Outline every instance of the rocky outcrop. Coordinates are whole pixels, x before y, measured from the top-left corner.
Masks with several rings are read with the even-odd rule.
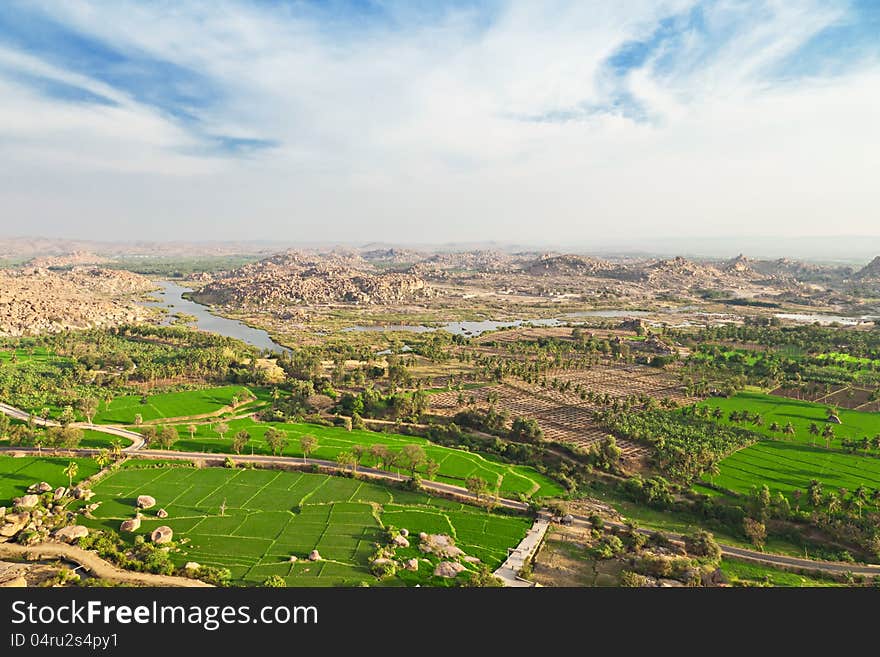
[[[81,538],[88,536],[89,531],[87,527],[78,525],[69,525],[58,530],[54,533],[54,537],[59,540],[69,543],[71,543]]]
[[[137,531],[140,527],[141,523],[141,519],[137,516],[136,518],[128,519],[122,522],[120,526],[120,532],[133,532]]]
[[[141,509],[147,509],[151,508],[156,505],[156,501],[154,497],[147,495],[140,495],[137,499],[137,507]]]
[[[309,553],[308,558],[311,561],[319,561],[323,560],[317,549],[314,549]]]
[[[95,268],[75,268],[69,271],[58,272],[40,268],[27,268],[20,270],[0,270],[0,335],[25,335],[61,332],[65,330],[107,326],[144,320],[150,316],[150,311],[134,303],[130,296],[153,288],[154,284],[146,278],[133,273]]]
[[[162,508],[157,511],[156,516],[159,518],[164,519],[168,517],[168,512],[163,508]]]
[[[419,548],[422,552],[435,555],[442,558],[456,558],[461,556],[465,553],[456,546],[452,537],[444,534],[425,534],[423,539],[420,533],[420,543]]]
[[[0,524],[0,542],[6,542],[27,526],[31,518],[30,514],[26,512],[18,513],[6,513]]]
[[[856,272],[853,278],[862,281],[880,281],[880,256],[877,256],[868,264],[863,268]]]
[[[16,502],[16,506],[25,509],[30,509],[34,508],[38,506],[40,502],[40,498],[35,494],[28,494],[14,500]]]
[[[367,265],[362,269],[356,267],[357,262],[338,258],[309,256],[294,252],[280,255],[236,269],[206,285],[194,295],[194,299],[204,303],[233,305],[239,307],[255,307],[329,303],[386,304],[409,302],[434,296],[436,292],[421,278],[413,274],[373,272]]]
[[[465,566],[457,562],[449,561],[441,561],[436,565],[434,572],[434,576],[449,578],[455,578],[460,573],[466,570]]]
[[[151,541],[156,544],[162,544],[170,542],[173,538],[173,530],[167,526],[160,526],[153,530],[150,536]]]

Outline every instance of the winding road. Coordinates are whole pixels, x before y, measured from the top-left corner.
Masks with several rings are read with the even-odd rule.
[[[78,423],[71,425],[130,439],[132,444],[122,449],[127,455],[140,458],[189,461],[198,460],[222,464],[227,457],[238,463],[249,463],[282,467],[298,466],[317,466],[333,472],[344,472],[349,470],[333,461],[320,459],[263,455],[238,455],[230,454],[146,449],[144,439],[140,434],[119,427],[86,423]],[[838,575],[847,573],[871,577],[880,576],[880,565],[822,561],[763,552],[724,544],[720,544],[722,555],[775,567],[808,572],[823,572]],[[473,501],[478,500],[463,487],[441,482],[422,480],[423,489],[445,495],[451,495]],[[357,474],[373,478],[400,482],[407,481],[409,477],[398,473],[367,467],[357,467]],[[498,498],[497,506],[519,511],[529,511],[529,504],[515,500]],[[0,412],[18,419],[27,421],[30,417],[29,413],[0,402]],[[68,450],[59,450],[65,453],[87,456],[93,455],[99,450],[83,448]],[[35,454],[36,448],[14,447],[1,447],[0,451],[14,451]],[[676,542],[683,542],[683,536],[672,532],[660,531],[669,539]],[[36,424],[43,426],[58,426],[57,422],[34,417]],[[574,521],[579,524],[589,523],[589,518],[575,514]],[[624,522],[606,521],[607,526],[625,527]],[[641,533],[652,534],[655,530],[641,528]]]

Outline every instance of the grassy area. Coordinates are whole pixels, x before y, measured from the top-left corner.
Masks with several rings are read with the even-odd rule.
[[[443,499],[434,499],[424,494],[400,490],[350,478],[272,470],[175,467],[155,467],[149,462],[134,463],[105,477],[94,486],[95,500],[102,502],[94,520],[83,523],[117,531],[121,521],[134,515],[136,497],[141,494],[153,495],[170,516],[161,520],[148,510],[137,533],[146,534],[162,523],[174,529],[176,541],[190,539],[171,555],[180,566],[189,561],[228,568],[237,584],[259,585],[270,575],[281,575],[290,586],[354,586],[362,582],[373,584],[449,584],[446,580],[432,577],[437,558],[428,556],[416,572],[405,571],[380,583],[369,572],[369,559],[384,527],[408,528],[413,547],[397,550],[397,559],[426,558],[416,547],[419,532],[450,534],[468,555],[474,556],[494,570],[504,559],[507,551],[521,540],[531,523],[527,518],[499,515]],[[312,563],[304,558],[316,548],[324,560]],[[298,556],[298,562],[290,563],[289,556]]]
[[[94,419],[95,423],[120,423],[129,424],[134,423],[136,415],[140,414],[144,422],[169,418],[194,416],[216,412],[231,404],[234,395],[241,400],[245,399],[251,391],[243,386],[232,385],[228,386],[157,394],[146,397],[145,403],[139,395],[115,397],[108,405],[103,402]]]
[[[383,444],[396,451],[406,445],[416,444],[423,447],[428,457],[438,462],[440,467],[435,479],[463,486],[467,477],[478,476],[497,486],[504,496],[526,495],[543,497],[561,495],[564,491],[558,483],[544,476],[531,467],[500,462],[485,455],[436,445],[421,437],[361,430],[348,431],[341,427],[328,427],[310,424],[260,423],[248,418],[225,422],[230,429],[223,440],[216,432],[216,423],[199,424],[192,440],[186,426],[177,426],[181,438],[173,447],[178,450],[223,453],[231,453],[233,437],[237,431],[246,430],[252,438],[243,451],[248,454],[271,454],[264,437],[266,430],[271,427],[285,432],[289,443],[282,453],[286,456],[303,456],[299,439],[304,435],[312,435],[318,439],[318,447],[309,455],[314,458],[336,460],[340,452],[348,451],[355,445]],[[375,457],[367,455],[362,460],[362,465],[373,466],[377,465]]]
[[[98,466],[92,459],[76,458],[21,457],[17,458],[0,456],[0,506],[5,505],[14,497],[22,495],[31,484],[45,481],[55,487],[68,486],[68,477],[62,472],[72,459],[80,466],[75,481],[84,479],[98,472]]]
[[[33,347],[31,348],[0,349],[0,363],[7,363],[13,361],[17,363],[38,362],[49,362],[59,360],[63,360],[45,347]]]
[[[710,531],[720,543],[743,548],[754,549],[753,545],[742,536],[732,533],[728,530],[714,526],[707,526],[706,520],[689,513],[656,509],[631,501],[615,491],[602,487],[598,490],[590,490],[589,495],[608,504],[628,519],[632,519],[641,527],[683,534],[690,534],[702,529]],[[768,536],[764,550],[770,553],[804,557],[805,546],[777,536]]]
[[[811,480],[815,479],[832,489],[845,488],[851,491],[861,485],[873,489],[880,488],[880,458],[846,453],[808,445],[775,441],[763,441],[736,452],[721,461],[719,465],[719,473],[711,482],[717,485],[736,492],[747,493],[756,485],[766,484],[772,491],[781,491],[793,500],[792,494],[794,490],[804,491]]]
[[[880,414],[839,409],[838,414],[842,424],[830,423],[827,418],[827,405],[785,398],[754,392],[742,392],[729,398],[712,398],[700,404],[712,408],[720,408],[724,416],[716,421],[724,424],[732,424],[728,418],[731,411],[747,411],[760,414],[763,421],[761,427],[751,423],[739,423],[738,425],[773,438],[780,438],[783,434],[771,431],[770,427],[774,422],[784,428],[789,421],[795,429],[795,435],[786,438],[797,443],[824,445],[826,441],[820,436],[814,436],[809,433],[810,426],[815,423],[821,431],[826,425],[830,425],[835,433],[829,445],[839,447],[843,438],[858,439],[880,434]]]
[[[784,570],[772,568],[764,565],[724,558],[720,567],[733,585],[756,585],[782,587],[818,587],[841,586],[843,585],[830,578],[826,578],[814,575],[805,575]]]

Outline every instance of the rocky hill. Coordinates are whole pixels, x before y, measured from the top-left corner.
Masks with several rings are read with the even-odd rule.
[[[41,268],[27,268],[19,270],[0,270],[0,335],[27,335],[118,324],[145,320],[151,315],[147,310],[133,302],[131,294],[155,288],[150,280],[135,274],[95,268],[76,268],[72,271],[56,272]]]
[[[93,265],[104,264],[112,261],[104,257],[87,251],[76,251],[64,255],[44,256],[35,258],[28,262],[28,266],[40,268],[59,268],[80,265]]]
[[[880,256],[876,256],[868,265],[858,271],[854,276],[855,279],[865,281],[880,281]]]
[[[419,276],[403,273],[376,273],[371,266],[358,256],[311,255],[298,252],[287,252],[231,271],[217,278],[200,289],[194,298],[203,303],[233,305],[239,307],[274,305],[341,303],[364,304],[387,304],[404,303],[433,296],[437,293]]]
[[[604,276],[619,270],[618,266],[605,260],[568,254],[562,255],[544,255],[524,266],[523,271],[529,275],[544,276],[565,276],[569,275],[588,276]]]

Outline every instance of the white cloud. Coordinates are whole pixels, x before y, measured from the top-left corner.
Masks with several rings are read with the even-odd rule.
[[[689,10],[694,1],[638,2],[514,2],[487,20],[478,10],[457,10],[432,21],[406,11],[386,25],[330,27],[314,17],[231,2],[157,5],[133,2],[43,3],[47,13],[121,50],[166,60],[206,77],[221,96],[198,111],[198,130],[87,74],[67,71],[21,53],[0,52],[0,110],[0,155],[16,169],[0,178],[0,196],[15,217],[26,217],[33,231],[120,236],[147,221],[183,237],[225,237],[373,240],[501,239],[581,242],[629,235],[707,234],[878,233],[874,174],[880,167],[876,118],[880,105],[880,68],[875,60],[855,61],[848,74],[768,84],[767,72],[825,27],[843,19],[845,5],[807,2],[717,2],[703,11],[710,38],[695,30],[682,34],[673,54],[661,48],[622,79],[615,79],[602,64],[626,41],[648,38],[662,18]],[[51,102],[1,75],[5,64],[49,76],[113,98],[117,107]],[[205,133],[279,141],[281,145],[246,158],[224,158],[199,147]],[[651,120],[639,123],[605,107],[623,90],[644,106]],[[20,221],[3,222],[4,232],[19,232]],[[573,117],[569,120],[527,121],[542,116]]]

